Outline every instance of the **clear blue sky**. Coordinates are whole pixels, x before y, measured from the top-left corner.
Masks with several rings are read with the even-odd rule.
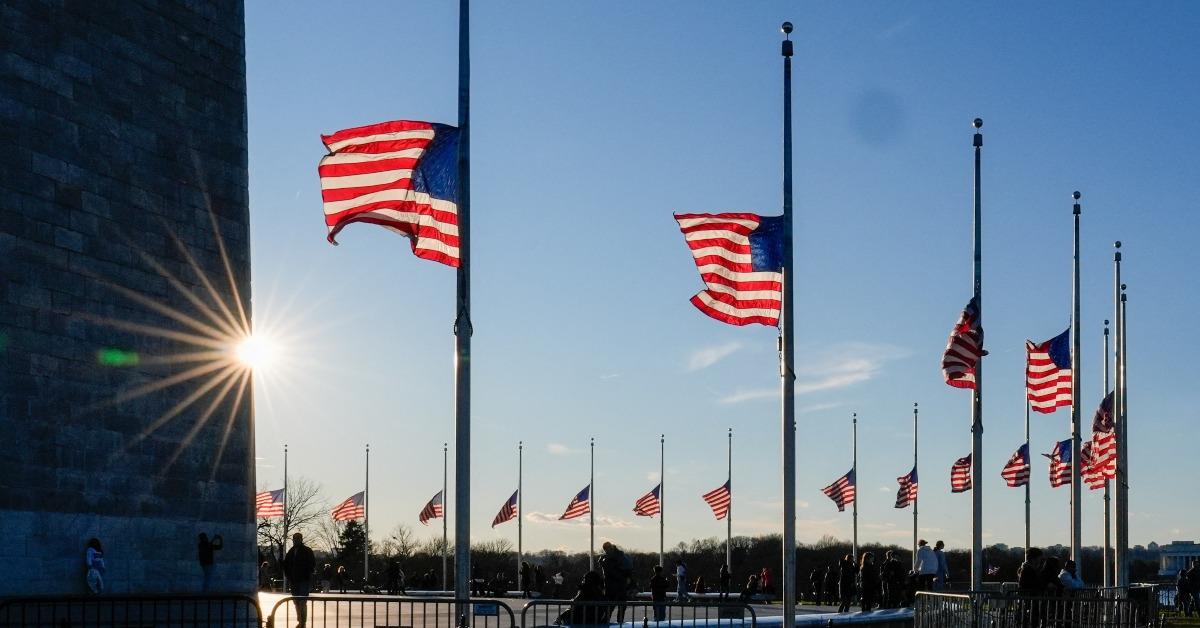
[[[1023,439],[1023,340],[1047,340],[1070,324],[1071,191],[1083,191],[1082,392],[1085,431],[1101,395],[1101,322],[1112,315],[1112,242],[1123,239],[1130,296],[1131,541],[1199,538],[1195,464],[1197,409],[1197,235],[1200,6],[1182,2],[1149,5],[890,3],[720,3],[624,2],[477,2],[473,14],[472,154],[474,325],[473,539],[515,538],[515,525],[489,529],[491,518],[516,486],[516,440],[525,440],[526,548],[587,549],[587,526],[552,522],[588,478],[587,441],[595,435],[597,536],[647,550],[657,545],[657,522],[631,515],[633,501],[656,484],[659,433],[667,433],[667,543],[725,533],[698,496],[725,481],[725,429],[734,427],[734,533],[755,534],[780,531],[778,372],[774,328],[733,328],[704,317],[687,302],[702,285],[671,211],[781,211],[781,21],[795,22],[795,147],[798,380],[798,538],[850,537],[850,519],[818,491],[850,467],[850,413],[860,415],[860,535],[865,540],[907,542],[912,511],[893,510],[897,477],[911,467],[911,405],[922,404],[921,528],[955,548],[969,544],[969,496],[949,494],[949,464],[970,451],[969,394],[942,384],[939,365],[947,334],[971,293],[971,118],[984,118],[984,325],[987,335],[984,466],[986,541],[1022,545],[1022,490],[1005,488],[998,471]],[[256,400],[260,487],[280,484],[282,443],[291,444],[291,473],[319,480],[331,501],[362,489],[362,444],[372,443],[372,529],[379,537],[400,521],[415,526],[418,510],[440,486],[441,444],[452,439],[453,270],[412,256],[405,240],[376,226],[352,225],[333,247],[325,242],[316,164],[324,152],[318,134],[393,118],[456,122],[457,2],[263,2],[247,6],[252,248],[256,315],[282,321],[290,330],[287,367],[257,382]],[[1049,489],[1044,458],[1034,465],[1034,544],[1068,543],[1068,489]],[[1044,452],[1069,433],[1069,411],[1034,418],[1033,451]],[[1085,501],[1085,545],[1101,544],[1101,495],[1091,491]]]

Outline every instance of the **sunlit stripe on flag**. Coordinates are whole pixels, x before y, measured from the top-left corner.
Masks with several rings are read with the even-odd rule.
[[[256,494],[256,517],[260,518],[283,517],[285,512],[284,489],[260,492]]]
[[[1105,396],[1095,414],[1092,427],[1091,448],[1092,459],[1089,467],[1092,477],[1088,481],[1089,488],[1095,489],[1103,487],[1104,481],[1115,479],[1116,471],[1117,444],[1113,416],[1113,392]]]
[[[951,473],[951,483],[952,493],[959,493],[971,490],[972,486],[971,471],[972,459],[970,454],[965,457],[957,459],[952,466]]]
[[[364,492],[359,492],[346,499],[331,511],[332,518],[336,521],[344,521],[364,518],[366,514],[364,496]]]
[[[777,325],[782,302],[782,217],[765,217],[750,213],[724,213],[720,214],[674,214],[691,252],[706,289],[691,298],[693,305],[712,318],[733,325],[761,324],[773,326]]]
[[[730,483],[728,480],[726,483],[702,496],[704,500],[711,508],[716,519],[719,520],[723,519],[728,515],[731,505],[731,492]]]
[[[837,507],[839,512],[844,511],[846,505],[854,503],[856,496],[856,483],[855,470],[851,469],[850,471],[828,486],[823,488],[822,492],[826,495],[834,502]]]
[[[634,505],[633,512],[638,516],[654,516],[660,514],[661,510],[661,503],[660,499],[661,483],[651,491],[637,500]]]
[[[1070,331],[1069,329],[1049,340],[1039,344],[1026,340],[1027,356],[1026,378],[1027,396],[1032,410],[1042,413],[1053,413],[1057,408],[1072,405],[1072,381],[1070,343]]]
[[[438,491],[431,499],[420,512],[418,517],[419,521],[422,525],[427,525],[429,520],[444,517],[443,496],[442,491]]]
[[[1049,473],[1050,483],[1052,487],[1059,487],[1071,484],[1072,477],[1071,468],[1071,441],[1068,439],[1056,443],[1053,452],[1049,454],[1041,454],[1050,460]]]
[[[516,490],[505,504],[504,504],[495,517],[492,523],[493,528],[499,524],[515,519],[518,514],[518,493]]]
[[[1029,481],[1031,468],[1029,456],[1028,445],[1023,443],[1009,460],[1002,470],[1001,474],[1006,483],[1010,487],[1018,487],[1026,485]]]
[[[918,493],[918,480],[915,466],[910,473],[898,478],[899,488],[895,504],[895,508],[905,508],[916,501]]]
[[[974,389],[976,367],[980,358],[987,353],[983,349],[983,331],[979,323],[980,314],[978,303],[973,297],[960,316],[951,333],[943,356],[942,367],[944,379],[948,385],[960,388]]]
[[[574,496],[562,515],[560,516],[559,520],[568,520],[577,518],[590,513],[590,484]]]

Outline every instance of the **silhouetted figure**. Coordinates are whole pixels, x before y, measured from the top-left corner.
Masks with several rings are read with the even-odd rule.
[[[835,565],[831,564],[826,567],[824,585],[824,601],[825,605],[833,606],[837,598],[839,583],[839,575]]]
[[[653,568],[653,574],[650,579],[650,589],[654,612],[654,621],[659,622],[666,620],[667,595],[672,583],[671,579],[665,575],[662,566],[656,564]]]
[[[775,593],[771,576],[771,570],[767,567],[763,567],[759,575],[759,584],[761,591],[769,596]]]
[[[522,595],[524,598],[528,598],[532,597],[532,591],[534,587],[534,576],[533,569],[527,561],[523,561],[521,564],[521,575]]]
[[[200,533],[198,536],[198,559],[202,572],[202,591],[206,592],[210,590],[212,575],[215,559],[214,552],[223,548],[223,540],[220,534],[216,535],[210,540],[206,533]]]
[[[106,569],[101,542],[96,538],[91,538],[86,545],[85,554],[85,580],[89,590],[93,594],[100,594],[104,592],[105,586],[104,577]]]
[[[839,567],[839,584],[840,604],[837,612],[842,613],[849,612],[851,606],[856,592],[856,588],[855,581],[857,572],[857,568],[851,555],[847,554],[842,560]]]
[[[757,574],[752,574],[749,577],[744,587],[739,596],[740,601],[744,603],[748,603],[754,599],[754,597],[760,593],[759,579]]]
[[[580,584],[569,610],[559,617],[555,623],[562,625],[587,625],[608,624],[609,610],[603,603],[605,599],[604,582],[600,574],[595,571],[589,571],[585,575]]]
[[[389,594],[393,595],[397,595],[401,589],[400,582],[400,564],[395,558],[391,558],[388,563],[386,573],[386,589]]]
[[[677,562],[676,571],[676,577],[677,599],[680,603],[689,599],[688,588],[687,569],[684,561],[681,560]]]
[[[878,605],[881,592],[881,579],[879,570],[875,564],[874,557],[871,552],[864,552],[861,556],[859,569],[861,584],[861,610],[866,613]]]
[[[602,544],[603,554],[600,560],[600,566],[602,570],[606,599],[616,604],[616,623],[623,623],[626,607],[623,603],[628,599],[628,591],[630,579],[632,575],[632,560],[614,544],[609,541]]]
[[[696,578],[693,589],[693,593],[702,594],[706,593],[706,582],[702,574]]]
[[[345,594],[346,592],[348,578],[346,569],[344,565],[339,565],[334,573],[334,586],[339,589],[340,593]]]
[[[329,563],[325,563],[321,569],[320,574],[320,591],[327,593],[331,593],[331,584],[333,580],[335,572],[333,566]]]
[[[258,573],[259,589],[265,591],[271,590],[271,586],[270,567],[268,562],[264,560],[260,564]]]
[[[284,572],[287,579],[291,595],[297,598],[295,604],[297,612],[298,628],[305,628],[307,619],[307,597],[311,592],[313,572],[316,566],[315,557],[313,551],[303,543],[303,537],[301,533],[295,533],[292,538],[293,542],[292,548],[288,550],[284,560]]]
[[[1018,569],[1018,592],[1023,595],[1030,596],[1042,595],[1046,585],[1042,580],[1042,570],[1044,560],[1043,553],[1038,548],[1031,548],[1027,551],[1026,559]]]
[[[542,565],[534,565],[534,590],[539,596],[544,595],[546,582],[546,577]]]
[[[727,564],[722,564],[719,571],[719,585],[720,599],[724,600],[729,598],[731,587],[731,573]]]
[[[1196,571],[1194,565],[1190,570],[1179,570],[1176,581],[1177,589],[1176,596],[1177,602],[1176,606],[1181,614],[1187,617],[1191,617],[1194,609],[1194,599],[1193,599],[1195,583],[1192,578],[1192,572]]]
[[[941,539],[935,542],[934,553],[937,561],[934,584],[934,588],[939,591],[943,590],[947,587],[948,581],[948,566],[946,557],[943,551],[945,544]]]
[[[893,550],[888,550],[885,554],[885,559],[880,568],[880,573],[883,595],[883,606],[887,608],[897,608],[901,606],[904,596],[906,571],[904,566],[895,556]]]

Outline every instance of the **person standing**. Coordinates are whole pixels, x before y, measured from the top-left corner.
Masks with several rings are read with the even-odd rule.
[[[940,591],[945,589],[947,585],[948,571],[948,567],[945,555],[943,551],[945,545],[941,539],[935,542],[934,553],[937,560],[934,589]]]
[[[746,584],[740,594],[739,598],[742,603],[747,604],[753,601],[755,597],[760,591],[758,580],[758,577],[755,573],[749,576]]]
[[[1200,561],[1195,561],[1185,573],[1188,585],[1187,602],[1188,613],[1187,616],[1190,617],[1193,610],[1197,610],[1197,598],[1200,597]]]
[[[198,559],[202,572],[202,591],[207,592],[210,590],[215,559],[214,552],[223,548],[223,540],[220,534],[216,535],[210,540],[206,533],[200,533],[198,536]]]
[[[1083,589],[1085,585],[1076,573],[1076,563],[1072,560],[1067,560],[1058,575],[1058,580],[1066,591],[1071,592]]]
[[[681,560],[677,562],[676,571],[677,601],[682,602],[689,600],[687,570],[685,562]]]
[[[604,583],[606,599],[614,604],[616,608],[616,623],[624,623],[624,618],[626,607],[623,603],[628,599],[628,593],[629,581],[632,575],[631,562],[627,555],[614,544],[609,541],[602,544],[603,555],[600,562]]]
[[[837,611],[839,613],[849,612],[851,606],[856,592],[856,587],[855,583],[857,572],[857,568],[851,555],[845,555],[840,564],[839,575],[839,583],[840,605]]]
[[[903,597],[905,570],[902,564],[895,556],[893,550],[888,550],[885,554],[885,559],[880,568],[880,572],[883,596],[882,605],[887,608],[899,608]]]
[[[85,556],[85,580],[90,592],[97,595],[102,594],[105,588],[104,575],[106,570],[102,546],[98,538],[91,538],[86,545]]]
[[[333,567],[330,563],[325,563],[321,569],[320,578],[320,591],[327,594],[331,592],[331,583],[332,583],[335,571]]]
[[[653,568],[653,574],[650,580],[650,589],[653,608],[654,622],[661,622],[666,619],[667,597],[667,591],[669,590],[671,583],[670,579],[663,573],[663,567],[656,564]]]
[[[838,596],[839,578],[839,574],[835,565],[831,563],[826,567],[824,581],[824,591],[825,605],[829,606],[833,606]]]
[[[938,571],[938,559],[933,549],[929,547],[926,540],[922,539],[918,541],[917,560],[917,567],[918,591],[931,591]]]
[[[771,570],[767,567],[763,567],[759,576],[759,585],[763,593],[769,596],[775,594],[771,577]]]
[[[523,561],[520,566],[520,570],[522,586],[522,594],[523,598],[531,598],[534,585],[534,581],[533,570],[529,562]]]
[[[727,564],[722,564],[719,571],[719,591],[721,600],[725,600],[729,597],[731,586],[731,575],[729,567]]]
[[[553,587],[553,591],[552,595],[554,599],[560,599],[562,586],[565,582],[565,576],[558,570],[552,578]]]
[[[822,600],[822,587],[824,579],[824,573],[819,567],[815,567],[810,574],[810,584],[812,591],[812,599],[814,604],[821,604]]]
[[[861,585],[861,610],[866,613],[879,604],[881,589],[881,581],[880,572],[875,563],[873,554],[869,552],[864,552],[861,557],[859,570]]]
[[[304,544],[302,534],[298,532],[292,535],[293,546],[288,551],[284,560],[284,572],[287,578],[290,592],[295,599],[295,603],[297,612],[298,628],[305,628],[307,620],[307,598],[311,592],[313,572],[316,566],[314,552]]]

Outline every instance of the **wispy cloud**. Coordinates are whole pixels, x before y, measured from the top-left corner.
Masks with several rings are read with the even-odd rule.
[[[549,525],[566,526],[575,526],[588,525],[589,519],[585,517],[569,520],[559,520],[560,514],[540,512],[533,511],[527,514],[525,520],[533,523]],[[628,529],[639,528],[642,527],[633,521],[606,516],[597,516],[595,520],[596,528]]]
[[[599,378],[600,380],[605,381],[621,377],[621,373],[608,373],[610,374],[601,375]]]
[[[800,376],[795,386],[795,395],[803,395],[845,388],[874,378],[886,363],[906,356],[908,352],[895,346],[856,342],[838,344],[811,353],[809,359],[796,370]],[[742,389],[718,399],[720,403],[731,404],[764,399],[779,399],[780,389],[776,387],[766,388]]]
[[[831,402],[827,403],[820,403],[808,405],[796,409],[796,414],[805,414],[823,411],[840,407],[846,404],[840,402]]]
[[[581,450],[573,449],[562,443],[549,443],[547,446],[547,452],[553,455],[566,456],[577,453]]]
[[[699,349],[693,352],[689,358],[687,370],[692,371],[699,370],[712,366],[723,359],[743,348],[743,343],[735,341],[719,345]]]

